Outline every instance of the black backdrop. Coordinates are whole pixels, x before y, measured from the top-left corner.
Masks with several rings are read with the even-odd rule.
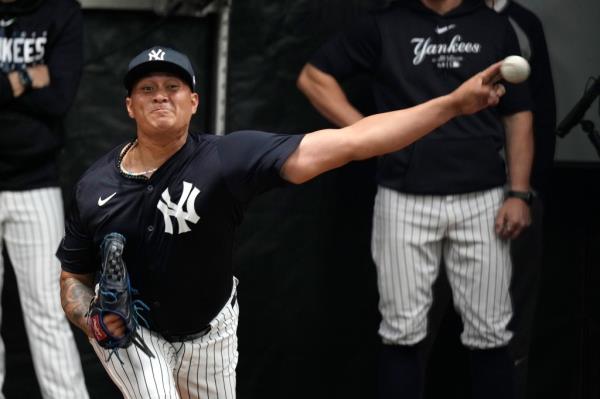
[[[239,291],[240,305],[238,386],[239,398],[372,398],[374,389],[378,315],[375,273],[369,251],[372,198],[374,193],[373,162],[361,162],[333,171],[302,186],[288,187],[262,195],[251,205],[239,230],[235,255],[236,273],[241,281]],[[548,233],[540,305],[536,325],[532,359],[531,398],[598,398],[598,316],[597,273],[598,255],[598,190],[587,182],[600,182],[598,170],[577,165],[559,169],[556,187],[568,186],[568,191],[556,189],[549,207]],[[305,61],[326,36],[346,25],[356,14],[384,3],[355,0],[235,0],[232,18],[227,124],[227,131],[250,128],[276,132],[300,133],[328,127],[295,88],[295,79]],[[212,114],[209,101],[213,68],[215,18],[195,19],[178,17],[164,20],[146,13],[85,11],[85,37],[87,65],[77,100],[66,121],[66,148],[62,155],[63,185],[67,203],[74,181],[96,157],[133,135],[133,123],[126,118],[120,81],[130,56],[155,43],[173,46],[190,54],[198,73],[201,107],[193,128],[206,131]],[[3,330],[8,350],[6,397],[39,397],[20,324],[14,282],[9,272],[3,298],[4,317]],[[457,345],[460,326],[450,315],[432,356],[430,397],[461,397],[450,392],[463,392],[468,375],[464,368],[464,354]],[[88,346],[79,336],[88,384],[93,398],[119,398]],[[371,100],[361,78],[348,83],[351,100],[368,114]]]
[[[241,398],[370,398],[374,389],[378,315],[375,275],[369,250],[372,199],[374,191],[372,180],[373,162],[353,164],[320,177],[302,186],[276,190],[257,199],[249,209],[239,232],[239,246],[235,256],[236,271],[241,281],[239,289],[241,309],[239,333],[240,354],[238,390]],[[314,111],[295,86],[297,75],[307,59],[325,36],[338,29],[364,8],[359,2],[271,1],[235,2],[232,23],[228,131],[250,127],[274,132],[301,133],[329,126]],[[367,112],[371,99],[358,80],[350,84],[352,100]]]

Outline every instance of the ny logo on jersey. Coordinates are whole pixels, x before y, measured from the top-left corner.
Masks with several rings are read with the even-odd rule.
[[[183,191],[177,204],[172,203],[170,194],[167,187],[161,196],[163,199],[158,202],[157,207],[163,214],[165,226],[165,232],[169,234],[173,234],[173,225],[170,217],[175,217],[178,224],[178,233],[180,234],[191,231],[186,221],[196,224],[200,218],[197,214],[194,207],[195,199],[200,192],[201,191],[190,183],[183,181]]]
[[[156,60],[164,61],[165,52],[161,49],[155,49],[157,50],[152,50],[148,53],[149,61]]]

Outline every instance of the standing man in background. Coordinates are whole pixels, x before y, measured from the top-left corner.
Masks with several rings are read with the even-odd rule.
[[[474,398],[515,398],[515,368],[507,347],[512,335],[507,327],[513,313],[508,290],[511,277],[509,240],[516,238],[530,222],[531,195],[529,180],[533,151],[532,118],[527,86],[507,85],[507,93],[497,110],[485,110],[473,115],[452,120],[407,148],[380,158],[378,172],[379,189],[375,201],[372,249],[377,268],[382,320],[379,333],[384,343],[380,361],[380,398],[420,398],[423,387],[417,347],[427,334],[427,314],[432,302],[432,286],[443,258],[456,305],[465,326],[460,340],[470,349]],[[336,125],[346,127],[364,116],[349,103],[339,82],[360,72],[370,74],[378,112],[407,107],[453,90],[466,77],[483,66],[520,52],[514,31],[507,19],[487,8],[482,0],[408,0],[365,17],[347,31],[335,37],[319,50],[301,72],[297,84],[318,111]],[[505,141],[508,171],[508,191],[502,188],[507,182],[505,164],[500,153]]]
[[[61,121],[74,100],[81,74],[83,61],[82,30],[82,18],[79,4],[74,0],[0,0],[0,245],[5,246],[14,268],[36,375],[44,398],[65,399],[84,399],[88,397],[78,352],[68,323],[61,309],[59,287],[60,264],[53,254],[64,232],[63,207],[58,175],[56,158],[62,144]],[[4,346],[0,340],[0,385],[5,381]]]
[[[531,185],[536,193],[531,207],[532,213],[532,226],[511,243],[511,253],[514,269],[511,285],[511,294],[515,309],[515,314],[510,326],[514,333],[510,346],[517,371],[517,390],[519,398],[525,398],[527,391],[527,375],[530,343],[535,312],[538,297],[543,245],[543,210],[549,193],[556,141],[556,101],[549,55],[542,23],[535,14],[518,3],[510,0],[486,0],[487,5],[508,18],[515,30],[522,56],[528,60],[531,66],[531,74],[528,80],[532,98],[533,124],[535,148],[531,177]]]

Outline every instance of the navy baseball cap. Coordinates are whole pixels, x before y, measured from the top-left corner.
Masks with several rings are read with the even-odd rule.
[[[133,86],[138,80],[151,73],[156,72],[162,72],[171,73],[177,76],[189,85],[192,91],[195,91],[195,77],[192,65],[188,57],[181,53],[168,47],[154,46],[154,47],[144,50],[131,60],[128,66],[128,70],[124,79],[124,84],[129,93],[130,93]]]

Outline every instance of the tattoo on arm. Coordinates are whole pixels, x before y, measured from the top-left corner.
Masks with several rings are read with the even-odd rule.
[[[88,334],[86,315],[90,303],[94,295],[94,293],[91,287],[91,279],[89,286],[79,279],[72,277],[68,277],[61,276],[61,303],[64,311],[68,319],[74,324]]]

